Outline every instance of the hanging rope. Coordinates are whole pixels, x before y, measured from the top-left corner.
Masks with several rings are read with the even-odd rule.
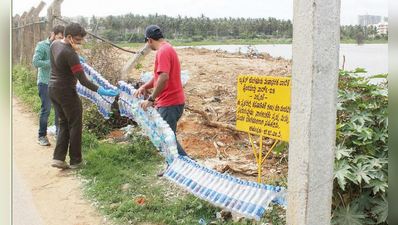
[[[108,40],[106,40],[91,33],[87,31],[86,30],[87,34],[88,34],[95,38],[96,38],[104,42],[108,43],[113,46],[121,50],[131,53],[136,54],[136,52],[135,51],[131,51],[118,46]],[[54,16],[52,17],[58,20],[67,24],[68,22],[62,19],[57,16]]]

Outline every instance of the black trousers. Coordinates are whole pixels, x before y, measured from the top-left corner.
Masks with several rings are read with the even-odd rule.
[[[56,145],[53,156],[53,159],[65,161],[68,149],[69,148],[70,165],[79,164],[82,160],[82,103],[75,88],[67,87],[63,88],[59,88],[49,87],[49,96],[53,104],[55,110],[59,118],[59,128]]]

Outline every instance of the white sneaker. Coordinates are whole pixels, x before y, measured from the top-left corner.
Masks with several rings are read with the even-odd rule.
[[[51,145],[47,137],[48,136],[43,136],[38,138],[38,143],[43,146],[49,146]]]
[[[70,166],[64,161],[54,159],[52,162],[51,166],[54,167],[64,169],[70,169]]]

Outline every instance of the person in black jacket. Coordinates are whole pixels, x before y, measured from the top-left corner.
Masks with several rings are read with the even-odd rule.
[[[72,168],[76,168],[82,161],[82,153],[81,149],[82,141],[82,104],[76,89],[77,79],[84,86],[93,91],[102,95],[113,96],[119,95],[117,90],[105,90],[88,80],[80,63],[79,57],[76,51],[81,49],[81,44],[86,34],[84,28],[77,23],[70,23],[65,28],[64,39],[55,41],[51,44],[50,51],[51,69],[49,87],[49,95],[60,121],[59,120],[60,127],[56,145],[53,156],[52,166],[63,169]],[[70,166],[65,161],[68,148],[69,147]]]

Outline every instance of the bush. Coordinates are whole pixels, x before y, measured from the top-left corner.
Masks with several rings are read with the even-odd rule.
[[[106,29],[108,30],[105,30],[101,33],[102,37],[110,41],[117,41],[117,39],[119,35],[117,31],[110,29]]]
[[[197,42],[203,41],[204,40],[203,36],[199,35],[196,35],[192,37],[192,41]]]
[[[26,66],[19,64],[12,68],[12,78],[13,92],[15,92],[21,100],[27,104],[33,112],[35,112],[39,117],[41,108],[41,103],[40,98],[38,94],[38,90],[36,76],[36,71],[32,71]],[[54,110],[51,111],[48,121],[49,125],[54,125]],[[36,120],[39,120],[38,116]]]
[[[388,189],[388,95],[387,82],[379,85],[369,83],[371,78],[387,78],[387,75],[379,75],[367,78],[356,74],[365,72],[362,68],[355,71],[341,71],[340,76],[338,96],[337,143],[335,158],[333,210],[333,216],[332,220],[333,224],[388,224],[388,203],[387,199]]]
[[[125,36],[124,41],[126,41],[130,43],[143,43],[145,39],[145,35],[140,33],[127,33]]]

